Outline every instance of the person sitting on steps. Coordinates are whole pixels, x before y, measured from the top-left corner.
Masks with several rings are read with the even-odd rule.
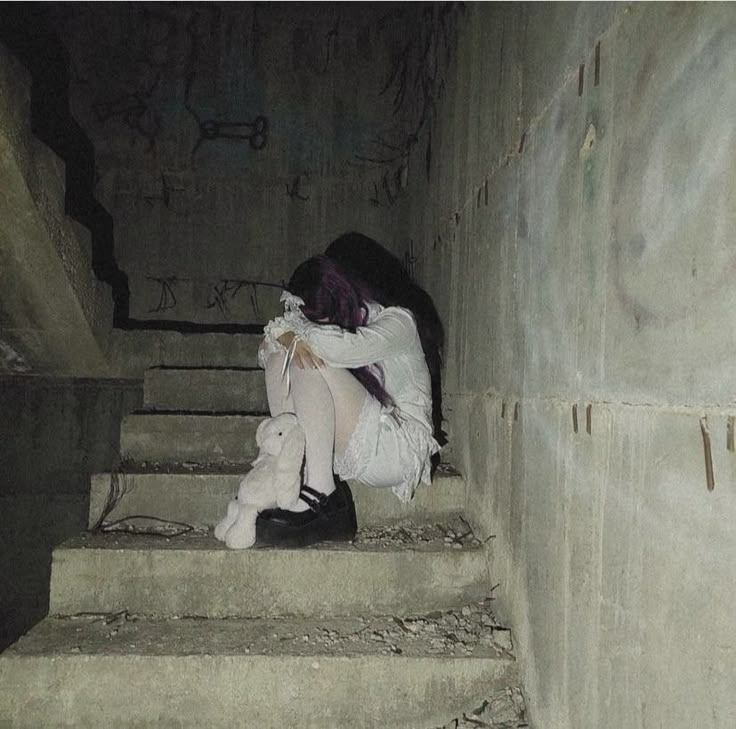
[[[257,357],[265,372],[269,408],[272,417],[286,411],[295,413],[306,434],[306,457],[304,481],[299,500],[292,510],[272,509],[260,513],[256,526],[256,543],[289,546],[304,546],[325,540],[352,540],[358,527],[352,497],[345,481],[352,478],[372,487],[390,487],[400,500],[409,502],[419,482],[430,483],[430,460],[440,447],[433,436],[431,382],[421,340],[432,341],[431,337],[420,338],[414,314],[378,289],[367,285],[336,261],[326,256],[316,256],[297,266],[282,296],[286,313],[268,323]]]

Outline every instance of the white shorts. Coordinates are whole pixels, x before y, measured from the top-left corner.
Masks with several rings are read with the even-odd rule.
[[[335,456],[334,467],[337,474],[345,480],[354,479],[372,487],[391,487],[400,500],[405,502],[411,499],[419,482],[430,482],[431,454],[437,450],[437,445],[429,432],[416,421],[403,416],[397,409],[384,407],[372,396],[368,395],[361,411],[357,424],[342,459]]]

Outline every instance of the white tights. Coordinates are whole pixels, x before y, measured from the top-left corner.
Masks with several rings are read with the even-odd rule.
[[[266,363],[265,377],[269,407],[272,417],[287,411],[295,413],[305,433],[306,441],[306,459],[305,480],[310,487],[325,494],[330,494],[335,488],[333,477],[333,460],[335,453],[342,458],[355,429],[362,409],[368,394],[364,387],[348,370],[326,366],[316,369],[301,369],[293,362],[290,367],[290,393],[286,387],[286,379],[281,375],[285,353],[278,353],[270,356]],[[308,507],[300,500],[294,510],[302,510]]]

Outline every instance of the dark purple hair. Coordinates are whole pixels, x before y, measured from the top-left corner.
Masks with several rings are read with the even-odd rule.
[[[399,259],[375,240],[357,232],[348,232],[333,241],[325,251],[327,256],[339,262],[351,275],[367,284],[376,301],[385,306],[399,306],[410,310],[414,316],[432,382],[432,417],[435,437],[441,446],[448,442],[443,428],[442,397],[442,352],[444,344],[444,328],[434,303],[428,293],[414,282]],[[435,463],[439,461],[439,453],[434,458]]]
[[[364,283],[350,274],[336,261],[326,256],[315,256],[300,264],[293,273],[287,287],[289,292],[302,298],[305,302],[301,309],[306,318],[316,323],[334,324],[353,333],[359,327],[367,324],[368,314],[367,301],[378,301],[377,295]],[[383,385],[383,373],[378,363],[349,370],[368,391],[385,406],[393,402]]]

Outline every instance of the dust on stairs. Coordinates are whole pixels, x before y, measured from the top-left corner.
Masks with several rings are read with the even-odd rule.
[[[52,562],[49,616],[0,656],[0,728],[5,729],[57,728],[175,729],[231,727],[340,729],[527,726],[510,635],[492,616],[487,554],[463,519],[465,488],[461,476],[441,466],[430,488],[421,488],[411,505],[403,506],[389,493],[352,484],[360,528],[354,543],[321,545],[299,550],[262,548],[230,552],[211,533],[254,455],[253,434],[267,408],[262,373],[228,363],[214,367],[192,366],[184,360],[145,371],[143,410],[125,417],[121,430],[122,467],[91,479],[90,530],[55,549]]]

